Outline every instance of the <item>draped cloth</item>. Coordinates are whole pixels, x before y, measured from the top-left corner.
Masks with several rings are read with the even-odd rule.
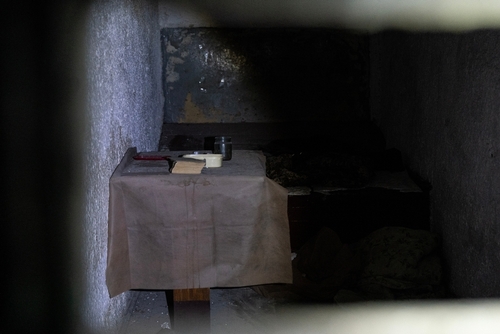
[[[233,158],[218,168],[204,168],[201,174],[169,174],[167,160],[134,160],[137,148],[129,148],[110,179],[110,184],[106,281],[110,298],[130,289],[143,289],[156,290],[219,287],[232,287],[274,283],[292,283],[291,254],[287,210],[287,190],[265,176],[265,156],[259,151],[233,151]],[[177,156],[185,152],[149,152],[146,154]]]

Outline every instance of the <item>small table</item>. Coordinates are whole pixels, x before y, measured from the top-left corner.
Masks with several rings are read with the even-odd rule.
[[[217,287],[235,287],[274,283],[292,283],[291,253],[287,212],[287,190],[265,176],[265,158],[261,151],[234,150],[232,161],[224,161],[221,168],[204,168],[201,174],[169,174],[167,160],[149,161],[132,159],[137,153],[136,148],[129,148],[110,179],[109,225],[106,281],[110,298],[130,289],[163,290],[190,289]],[[177,156],[185,152],[151,152],[148,154]]]

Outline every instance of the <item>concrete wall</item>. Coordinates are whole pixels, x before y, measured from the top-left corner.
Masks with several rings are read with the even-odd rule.
[[[85,298],[82,309],[86,322],[92,332],[115,332],[130,300],[134,293],[129,291],[110,300],[105,283],[107,245],[108,183],[111,175],[128,147],[136,146],[139,151],[156,150],[158,146],[163,115],[162,110],[160,32],[158,24],[158,8],[155,1],[142,0],[93,1],[89,9],[87,25],[86,58],[88,85],[88,118],[85,145],[86,149],[84,162],[85,168],[85,222],[82,230],[83,240],[83,255],[85,286]]]
[[[500,79],[500,31],[476,31],[457,34],[445,33],[409,33],[387,32],[374,35],[371,41],[371,114],[386,135],[388,144],[401,150],[409,166],[432,184],[431,199],[432,228],[443,235],[445,263],[449,271],[451,291],[461,297],[483,297],[500,296],[500,223],[498,214],[500,207],[500,176],[498,172],[500,153],[500,101],[499,97]]]

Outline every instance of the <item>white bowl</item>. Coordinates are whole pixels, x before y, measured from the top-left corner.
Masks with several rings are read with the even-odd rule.
[[[209,168],[220,167],[222,166],[222,154],[207,154],[201,153],[203,154],[186,154],[182,156],[186,158],[191,158],[201,160],[205,160],[205,167]]]

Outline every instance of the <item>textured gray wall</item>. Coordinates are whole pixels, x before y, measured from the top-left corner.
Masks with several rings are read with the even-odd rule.
[[[500,153],[500,101],[499,97],[500,81],[500,31],[478,31],[461,34],[437,33],[419,34],[388,32],[373,36],[371,43],[371,74],[372,114],[386,135],[388,144],[401,150],[410,167],[432,183],[431,200],[432,227],[443,235],[444,253],[450,276],[451,291],[460,297],[475,297],[500,296],[500,223],[498,213],[500,209],[500,176],[498,172]]]
[[[113,1],[93,1],[88,16],[86,58],[88,85],[88,125],[85,147],[89,150],[85,152],[86,185],[85,222],[83,229],[83,255],[85,283],[86,288],[83,309],[85,320],[92,332],[115,332],[126,309],[128,300],[132,297],[133,292],[127,292],[110,300],[105,282],[107,243],[108,185],[110,176],[128,147],[136,146],[139,151],[157,150],[162,122],[161,60],[160,31],[158,24],[158,8],[155,1],[140,0]]]

